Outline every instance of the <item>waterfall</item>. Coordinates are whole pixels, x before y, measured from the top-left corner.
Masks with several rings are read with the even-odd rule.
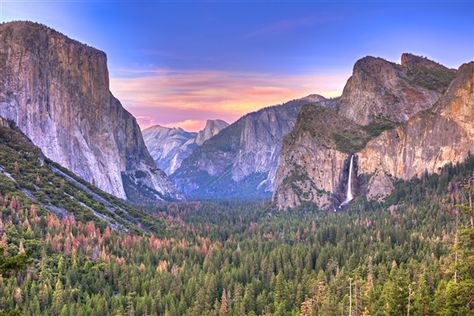
[[[352,155],[350,161],[349,171],[349,175],[348,179],[347,188],[346,199],[341,203],[340,207],[347,205],[349,202],[353,200],[352,187],[352,179],[353,165],[353,161],[354,155]]]

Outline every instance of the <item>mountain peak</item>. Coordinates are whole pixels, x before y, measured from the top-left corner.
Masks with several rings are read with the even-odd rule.
[[[216,127],[222,129],[229,125],[230,124],[225,121],[220,119],[208,119],[206,122],[206,124],[202,131],[209,129],[215,128]]]
[[[396,64],[379,57],[370,56],[366,56],[356,61],[353,68],[353,73],[364,72],[372,73],[372,72],[376,71],[380,71],[383,69],[391,69],[397,66],[396,65]]]
[[[0,23],[0,30],[6,38],[6,36],[16,38],[17,43],[24,43],[26,48],[32,50],[47,37],[53,38],[53,37],[74,45],[80,46],[81,49],[86,49],[89,53],[101,55],[105,58],[106,54],[102,51],[86,44],[71,38],[64,34],[46,25],[40,23],[24,20],[19,20],[17,21],[13,21]]]
[[[472,128],[472,123],[474,119],[474,108],[473,104],[474,96],[474,61],[471,61],[460,66],[454,79],[444,95],[437,104],[434,110],[444,116],[462,125],[474,136],[474,128]]]
[[[182,161],[190,155],[195,148],[203,143],[208,139],[219,133],[224,128],[229,124],[222,120],[216,119],[214,120],[207,120],[204,129],[198,132],[189,132],[179,127],[164,127],[160,125],[156,125],[143,130],[143,135],[145,143],[157,166],[168,174],[174,173],[176,169],[180,167]]]
[[[204,129],[198,132],[198,134],[196,138],[196,144],[201,145],[207,140],[212,137],[218,134],[222,129],[226,128],[229,124],[226,122],[222,120],[218,119],[213,119],[215,120],[207,120]]]
[[[316,102],[327,100],[324,96],[317,94],[310,94],[310,95],[303,97],[302,100],[306,100],[311,103]]]
[[[409,53],[403,53],[401,56],[401,65],[404,67],[408,67],[412,66],[419,65],[426,67],[430,69],[442,69],[447,70],[448,68],[442,65],[423,56],[419,56]]]
[[[157,124],[155,125],[153,125],[148,127],[144,129],[142,130],[144,131],[148,131],[159,130],[170,129],[167,127],[165,127],[161,125]]]
[[[404,122],[417,113],[432,107],[449,85],[455,74],[455,70],[449,69],[428,59],[410,54],[403,54],[401,65],[377,57],[367,56],[355,62],[353,73],[345,86],[339,103],[340,113],[362,125],[368,125],[382,118],[395,122]]]

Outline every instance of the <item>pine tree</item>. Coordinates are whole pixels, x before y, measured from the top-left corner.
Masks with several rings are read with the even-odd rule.
[[[456,277],[448,282],[445,293],[446,303],[444,311],[446,315],[474,315],[474,250],[474,227],[471,222],[459,231],[458,241],[453,251],[455,252],[457,260],[452,264],[452,269],[455,273]],[[473,212],[472,207],[464,207],[459,207],[465,212],[472,216]]]
[[[243,304],[245,308],[245,313],[248,313],[255,310],[255,291],[253,283],[248,283],[245,288],[243,300]]]
[[[402,270],[394,266],[390,274],[390,279],[384,284],[381,297],[383,305],[383,310],[385,315],[394,315],[406,314],[406,310],[408,302],[408,289],[407,280]]]
[[[285,282],[283,274],[281,270],[276,277],[275,279],[274,292],[274,296],[275,304],[283,304],[285,303],[286,295]]]
[[[55,315],[59,314],[63,306],[64,302],[64,297],[63,288],[61,280],[58,277],[53,294],[53,296],[52,309]]]
[[[312,316],[314,313],[314,309],[315,303],[313,298],[308,298],[302,302],[300,309],[300,315],[303,316]]]
[[[232,304],[232,315],[235,316],[243,315],[244,313],[244,308],[242,294],[242,287],[240,283],[237,283],[234,288],[233,295]]]
[[[429,289],[426,282],[425,271],[419,275],[419,277],[415,289],[413,304],[413,315],[417,315],[424,316],[432,314],[430,310],[430,296]]]
[[[228,297],[225,289],[223,289],[219,311],[219,316],[229,316],[230,310],[229,298]]]

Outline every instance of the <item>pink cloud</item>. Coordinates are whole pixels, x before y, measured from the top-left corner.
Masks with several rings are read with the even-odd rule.
[[[111,77],[111,90],[114,94],[130,112],[136,116],[139,123],[142,127],[156,124],[185,126],[190,130],[200,130],[202,122],[209,118],[221,118],[231,123],[248,112],[254,111],[266,106],[277,104],[313,93],[318,93],[328,97],[339,96],[348,74],[322,76],[308,75],[280,75],[244,72],[204,71],[177,71],[162,69],[154,70],[119,70],[120,75]]]
[[[188,131],[197,131],[201,130],[205,127],[206,121],[207,120],[184,120],[184,121],[168,123],[169,124],[164,124],[164,126],[169,127],[180,127]]]

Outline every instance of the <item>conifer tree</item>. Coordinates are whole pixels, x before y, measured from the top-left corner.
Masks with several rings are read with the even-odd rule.
[[[229,316],[230,308],[229,299],[228,297],[225,289],[223,289],[222,293],[220,306],[219,311],[219,316]]]

